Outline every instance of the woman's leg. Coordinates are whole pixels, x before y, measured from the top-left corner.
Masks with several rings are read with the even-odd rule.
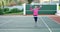
[[[37,18],[39,17],[35,16],[34,15],[35,26],[36,28],[37,26]]]
[[[37,18],[39,17],[35,16],[34,17],[35,23],[37,23]]]

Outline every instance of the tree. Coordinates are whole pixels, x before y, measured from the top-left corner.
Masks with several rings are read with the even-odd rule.
[[[2,6],[2,2],[0,0],[0,8]]]
[[[28,4],[29,4],[34,0],[28,0]]]

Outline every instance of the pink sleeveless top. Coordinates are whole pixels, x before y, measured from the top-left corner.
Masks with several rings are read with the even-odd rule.
[[[32,6],[30,9],[33,13],[33,15],[38,16],[38,12],[40,8],[32,9]]]

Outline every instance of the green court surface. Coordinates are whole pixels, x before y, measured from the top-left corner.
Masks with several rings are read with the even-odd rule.
[[[37,27],[35,27],[35,23],[33,17],[34,16],[0,16],[0,32],[60,32],[60,24],[57,23],[52,19],[46,16],[38,16],[38,20]]]

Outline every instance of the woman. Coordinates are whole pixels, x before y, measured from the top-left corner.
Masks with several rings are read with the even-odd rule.
[[[38,17],[36,16],[38,16],[38,12],[40,8],[37,6],[36,5],[33,9],[32,6],[30,6],[30,9],[33,13],[34,18],[35,22],[36,25]]]

